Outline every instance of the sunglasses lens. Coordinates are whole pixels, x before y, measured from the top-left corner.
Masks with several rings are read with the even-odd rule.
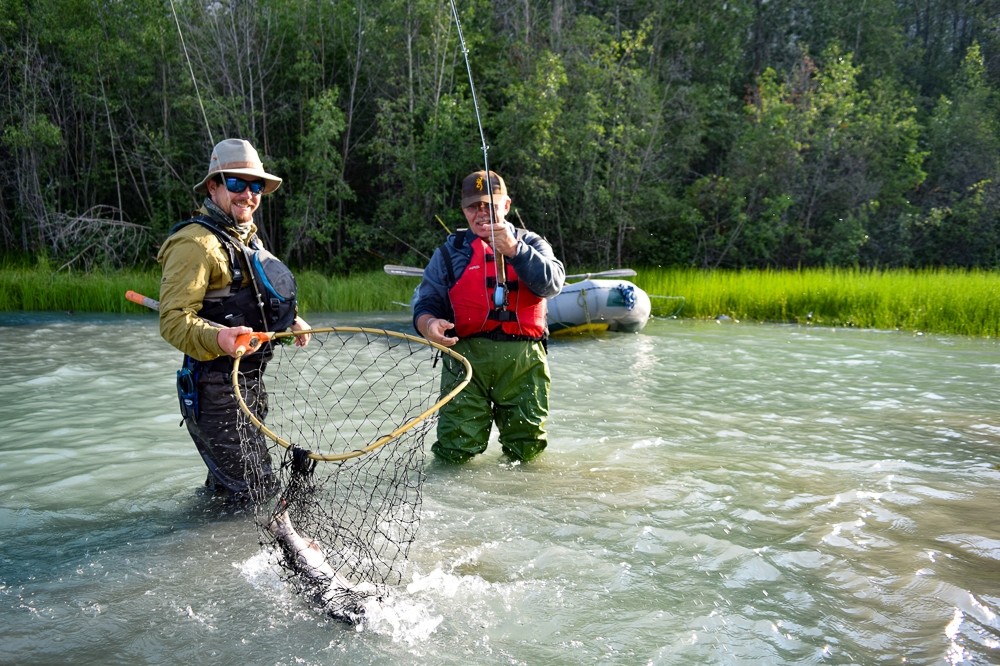
[[[247,182],[237,178],[230,177],[225,179],[225,184],[228,191],[234,193],[241,193],[247,188]]]
[[[225,184],[228,191],[234,193],[241,193],[249,187],[251,193],[255,195],[259,194],[263,191],[265,184],[263,181],[256,181],[250,182],[234,177],[229,177],[225,179]]]

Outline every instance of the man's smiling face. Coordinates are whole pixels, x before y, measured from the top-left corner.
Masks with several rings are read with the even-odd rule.
[[[477,236],[489,242],[493,231],[489,202],[478,202],[465,207],[463,211],[470,228]],[[510,199],[502,195],[497,195],[494,200],[495,220],[498,225],[503,223],[510,206]]]
[[[261,194],[253,194],[248,186],[241,193],[230,192],[224,184],[211,179],[207,184],[210,197],[217,206],[228,214],[239,224],[245,224],[253,221],[253,215],[261,200]]]

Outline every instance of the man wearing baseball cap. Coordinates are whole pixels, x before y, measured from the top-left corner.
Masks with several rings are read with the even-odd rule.
[[[281,185],[282,179],[266,171],[255,148],[243,139],[225,139],[216,145],[211,155],[206,176],[192,188],[205,197],[198,214],[175,225],[156,257],[162,268],[160,291],[160,331],[163,338],[184,353],[184,363],[178,373],[178,391],[184,423],[208,469],[206,487],[236,502],[263,501],[275,491],[269,453],[262,435],[241,417],[230,380],[238,335],[255,331],[308,330],[308,324],[297,315],[296,282],[287,267],[267,252],[257,235],[253,217],[264,195],[272,193]],[[260,377],[271,352],[266,348],[242,359],[240,365],[243,398],[263,423],[266,416],[266,397]],[[309,335],[296,336],[296,345],[306,345]]]
[[[442,461],[461,463],[486,450],[493,422],[497,425],[502,452],[512,460],[527,461],[537,456],[547,445],[546,423],[548,415],[550,375],[547,359],[547,299],[558,294],[564,285],[565,269],[548,242],[535,232],[516,228],[504,220],[512,204],[504,181],[496,172],[476,171],[463,179],[461,205],[468,227],[451,235],[433,254],[412,300],[414,328],[428,340],[454,349],[467,358],[474,369],[470,384],[441,408],[433,452]],[[444,357],[442,388],[452,386],[463,373],[451,357]]]

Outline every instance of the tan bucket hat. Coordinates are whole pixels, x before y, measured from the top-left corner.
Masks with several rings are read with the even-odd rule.
[[[266,172],[256,150],[248,141],[240,139],[225,139],[217,144],[213,150],[210,160],[207,174],[204,179],[194,186],[194,191],[203,194],[207,194],[207,182],[220,173],[238,177],[251,176],[265,181],[264,194],[268,194],[276,190],[283,183],[281,178]]]

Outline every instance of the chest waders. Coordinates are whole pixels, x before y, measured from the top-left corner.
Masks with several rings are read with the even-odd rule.
[[[277,487],[265,438],[240,409],[234,397],[231,376],[233,359],[225,355],[209,361],[199,361],[186,355],[177,377],[178,396],[185,425],[208,469],[205,485],[211,490],[223,493],[232,501],[256,503],[271,497]],[[249,326],[255,330],[280,331],[290,328],[295,319],[296,301],[294,277],[286,266],[261,247],[254,236],[248,245],[243,245],[204,215],[178,224],[172,231],[188,224],[197,223],[213,231],[227,253],[233,280],[227,293],[206,299],[199,316],[224,326]],[[269,345],[241,362],[239,379],[243,396],[249,408],[261,422],[266,422],[268,399],[263,380],[263,371],[271,354]]]
[[[432,453],[448,462],[461,463],[486,450],[492,425],[496,422],[502,452],[514,460],[531,460],[547,447],[548,396],[551,379],[544,346],[541,341],[496,341],[480,337],[460,339],[452,349],[467,358],[473,368],[472,381],[441,410],[437,428],[437,441],[432,444]],[[444,357],[442,386],[451,385],[462,370],[450,357]]]
[[[550,372],[548,367],[544,323],[532,328],[518,325],[515,317],[510,332],[504,330],[502,319],[489,318],[482,330],[461,338],[453,349],[468,359],[474,369],[472,379],[466,388],[440,409],[436,439],[431,448],[436,457],[449,462],[462,463],[487,450],[492,424],[496,424],[503,453],[515,460],[531,460],[547,447],[546,427],[549,409]],[[452,288],[463,276],[455,274],[452,253],[456,253],[461,241],[457,238],[454,250],[443,245],[448,285]],[[461,375],[463,369],[448,357],[444,357],[442,386],[452,386]],[[530,337],[513,332],[531,332]],[[542,339],[530,339],[539,333]],[[485,289],[481,298],[489,297]],[[456,322],[461,316],[454,313]]]

